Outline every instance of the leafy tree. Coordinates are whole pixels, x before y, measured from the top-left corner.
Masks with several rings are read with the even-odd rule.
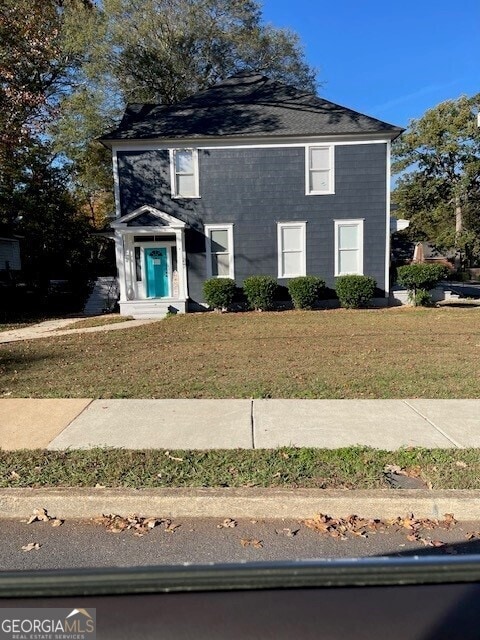
[[[22,169],[18,172],[13,199],[14,206],[18,216],[15,230],[25,238],[22,248],[22,262],[26,278],[45,284],[52,278],[61,278],[88,279],[90,268],[96,257],[96,239],[91,235],[92,227],[88,218],[82,211],[70,188],[70,177],[65,168],[59,166],[47,143],[38,143],[29,147],[22,158]]]
[[[393,195],[393,201],[397,204],[400,216],[410,220],[410,234],[413,240],[428,240],[441,249],[454,249],[465,256],[470,262],[475,256],[480,256],[480,131],[477,126],[476,114],[480,105],[480,93],[470,98],[463,96],[455,100],[449,100],[428,111],[419,120],[412,120],[407,130],[393,146],[393,173],[402,173]]]
[[[239,71],[264,71],[273,77],[280,78],[302,88],[315,89],[315,74],[304,60],[298,37],[288,30],[263,25],[260,5],[252,0],[103,0],[108,54],[105,59],[117,80],[124,99],[128,102],[151,102],[174,103]]]
[[[76,86],[62,100],[59,119],[52,130],[57,150],[62,150],[73,165],[75,183],[83,194],[86,202],[98,201],[99,195],[110,194],[102,199],[104,211],[113,208],[110,154],[94,139],[113,126],[120,116],[127,102],[142,102],[173,103],[240,71],[257,71],[307,90],[314,90],[316,73],[306,62],[298,36],[290,31],[263,24],[260,4],[252,0],[103,0],[80,22],[75,20],[69,24],[69,41],[75,50],[83,49],[83,62]]]
[[[71,46],[67,25],[72,23],[72,16],[79,17],[79,12],[91,11],[89,0],[3,0],[0,9],[0,220],[12,225],[16,214],[12,201],[18,172],[22,170],[21,162],[29,146],[34,146],[39,137],[45,135],[47,126],[57,114],[60,96],[71,86],[76,68],[80,62],[80,51]]]

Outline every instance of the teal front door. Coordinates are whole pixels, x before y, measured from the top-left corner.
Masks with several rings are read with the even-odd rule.
[[[146,278],[146,294],[148,298],[170,297],[168,267],[167,250],[164,246],[160,248],[144,248],[146,270],[145,268]]]

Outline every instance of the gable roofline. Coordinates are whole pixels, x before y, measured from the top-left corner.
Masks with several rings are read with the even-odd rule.
[[[118,140],[139,140],[165,138],[193,138],[265,136],[271,138],[290,136],[330,135],[364,133],[382,133],[392,139],[398,136],[404,129],[324,99],[314,94],[271,80],[264,76],[240,74],[227,79],[173,105],[132,103],[127,106],[122,120],[116,129],[98,139],[103,142]]]
[[[167,226],[171,228],[186,228],[186,223],[150,205],[144,205],[110,223],[110,227],[114,229],[122,229],[125,224],[145,213],[149,213],[167,223]]]

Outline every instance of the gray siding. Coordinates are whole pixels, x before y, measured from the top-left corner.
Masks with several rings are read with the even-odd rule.
[[[267,274],[277,277],[277,221],[307,221],[307,274],[322,276],[330,287],[334,287],[334,219],[364,219],[364,273],[375,278],[380,289],[385,286],[386,198],[386,144],[338,145],[335,150],[335,195],[305,196],[305,148],[217,149],[199,151],[200,199],[171,199],[168,151],[118,152],[122,216],[145,204],[150,204],[188,223],[190,227],[186,235],[189,289],[190,297],[197,302],[202,300],[201,287],[206,275],[203,225],[210,223],[234,223],[235,275],[239,286],[248,275]]]

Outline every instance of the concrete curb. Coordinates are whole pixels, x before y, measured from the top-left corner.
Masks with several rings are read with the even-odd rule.
[[[0,519],[17,519],[29,517],[35,508],[45,508],[51,516],[59,518],[89,518],[112,513],[122,515],[137,514],[162,517],[226,517],[267,519],[272,518],[306,518],[320,512],[336,516],[346,516],[352,514],[370,518],[393,518],[413,512],[418,517],[442,518],[445,513],[453,513],[458,520],[480,520],[480,490],[456,490],[434,491],[412,490],[332,490],[310,489],[129,489],[43,489],[0,489]]]

